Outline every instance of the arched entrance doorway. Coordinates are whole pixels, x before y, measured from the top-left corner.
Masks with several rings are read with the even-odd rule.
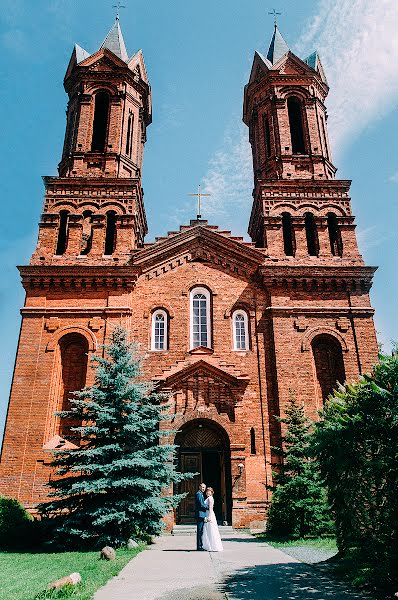
[[[184,473],[189,472],[198,473],[193,478],[185,481],[177,486],[176,493],[188,493],[177,509],[176,519],[179,524],[195,523],[195,496],[199,483],[203,482],[214,489],[215,503],[214,507],[217,519],[221,523],[225,521],[231,524],[232,493],[230,447],[228,436],[224,430],[212,421],[199,419],[189,422],[176,434],[175,443],[179,446],[178,453],[179,470]]]

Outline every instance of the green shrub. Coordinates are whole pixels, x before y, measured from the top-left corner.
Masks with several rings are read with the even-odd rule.
[[[18,500],[12,498],[0,497],[0,549],[11,549],[22,548],[28,546],[32,543],[32,537],[34,526],[33,517],[29,514]]]
[[[326,402],[322,415],[322,419],[316,426],[316,450],[322,473],[329,490],[329,495],[336,520],[337,541],[340,553],[351,559],[355,554],[355,560],[361,564],[367,578],[378,584],[397,581],[398,575],[398,354],[391,356],[381,356],[379,363],[375,365],[372,375],[364,375],[358,383],[342,387]]]

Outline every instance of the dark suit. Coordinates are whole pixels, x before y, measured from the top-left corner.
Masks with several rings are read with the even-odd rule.
[[[204,520],[206,516],[207,507],[204,503],[205,499],[203,494],[199,489],[195,496],[195,515],[197,523],[197,550],[202,550],[202,539],[204,523]]]

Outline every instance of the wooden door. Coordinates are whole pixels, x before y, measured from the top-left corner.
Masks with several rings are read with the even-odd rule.
[[[183,481],[179,486],[178,493],[187,493],[186,497],[181,502],[178,509],[177,514],[178,523],[183,524],[190,524],[195,522],[195,495],[201,481],[201,473],[202,469],[201,460],[201,452],[193,452],[185,453],[186,452],[180,454],[180,469],[182,473],[191,472],[198,473],[193,478]]]

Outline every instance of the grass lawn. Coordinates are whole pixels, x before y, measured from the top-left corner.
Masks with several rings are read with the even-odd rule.
[[[0,600],[32,600],[53,581],[74,572],[80,572],[82,579],[81,583],[62,592],[42,594],[39,598],[73,598],[81,600],[90,600],[97,589],[103,585],[112,577],[118,574],[123,567],[145,547],[143,545],[133,550],[119,549],[115,561],[99,560],[99,552],[62,552],[56,553],[0,552]]]
[[[283,547],[304,546],[333,551],[337,552],[337,547],[335,538],[330,537],[308,538],[304,538],[289,540],[284,540],[279,538],[275,538],[262,534],[261,539],[265,541],[274,547],[283,549]]]

